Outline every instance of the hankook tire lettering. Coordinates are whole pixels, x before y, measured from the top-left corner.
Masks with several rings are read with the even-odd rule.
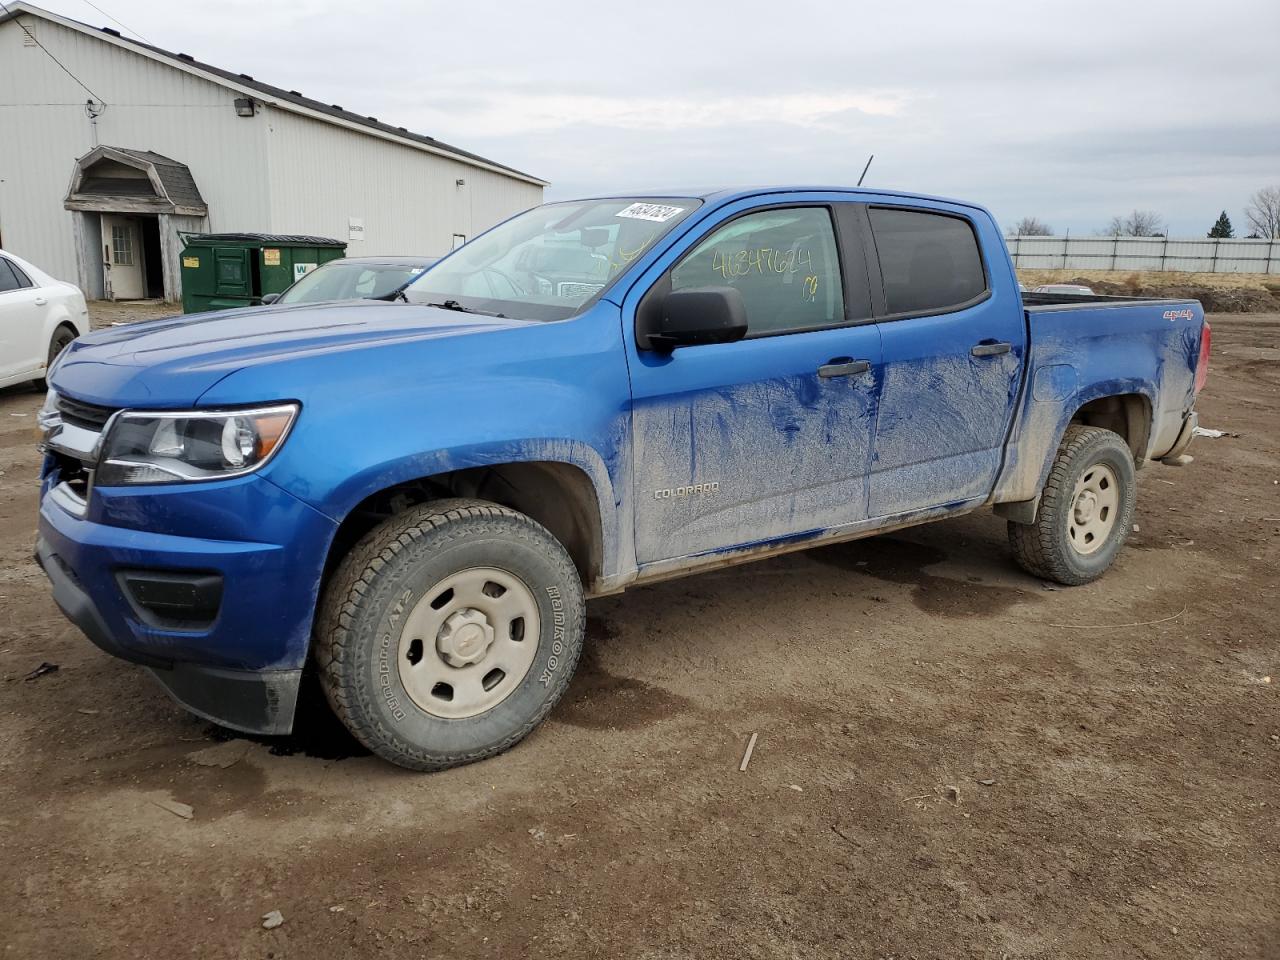
[[[544,686],[548,686],[559,663],[559,656],[563,651],[563,643],[565,632],[565,623],[564,604],[558,587],[550,586],[546,590],[552,606],[553,614],[553,632],[552,655],[549,659],[546,666],[539,677],[539,682]]]

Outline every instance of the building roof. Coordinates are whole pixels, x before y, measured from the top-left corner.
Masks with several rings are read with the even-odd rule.
[[[77,160],[70,189],[64,205],[68,209],[94,210],[103,208],[103,201],[116,201],[113,210],[137,212],[165,212],[204,216],[207,212],[207,206],[188,167],[184,164],[154,152],[106,145],[99,145]],[[140,171],[141,176],[123,177],[101,169],[112,162]]]
[[[177,206],[198,206],[206,204],[187,165],[151,151],[115,147],[110,149],[126,154],[153,167],[169,199]]]
[[[229,70],[197,60],[189,54],[172,52],[125,36],[110,27],[98,28],[51,12],[20,0],[0,9],[0,23],[24,13],[51,21],[66,27],[167,63],[185,72],[203,77],[267,103],[347,127],[354,126],[393,140],[412,145],[474,165],[500,172],[545,187],[547,181],[403,127],[382,122],[371,116],[361,115],[335,104],[326,104],[294,90],[289,90],[259,81],[250,75]]]

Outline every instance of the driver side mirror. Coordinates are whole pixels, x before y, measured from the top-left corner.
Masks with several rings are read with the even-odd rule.
[[[650,315],[649,329],[637,337],[639,348],[668,352],[680,346],[734,342],[745,337],[748,327],[746,308],[740,292],[732,287],[711,286],[678,290],[668,293]]]
[[[261,305],[267,305],[275,302],[279,298],[280,294],[276,293],[268,293],[261,296],[260,301]]]

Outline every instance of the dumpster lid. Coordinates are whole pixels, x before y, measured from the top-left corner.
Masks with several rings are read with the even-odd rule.
[[[344,248],[346,244],[340,240],[316,236],[257,233],[225,233],[197,234],[181,233],[185,245],[194,245],[245,244],[263,246],[299,246]]]

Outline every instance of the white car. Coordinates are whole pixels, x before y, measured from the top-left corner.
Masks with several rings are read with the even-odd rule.
[[[84,296],[74,284],[57,280],[20,258],[0,249],[0,388],[26,381],[40,381],[56,357],[77,337],[88,332],[90,328]]]

